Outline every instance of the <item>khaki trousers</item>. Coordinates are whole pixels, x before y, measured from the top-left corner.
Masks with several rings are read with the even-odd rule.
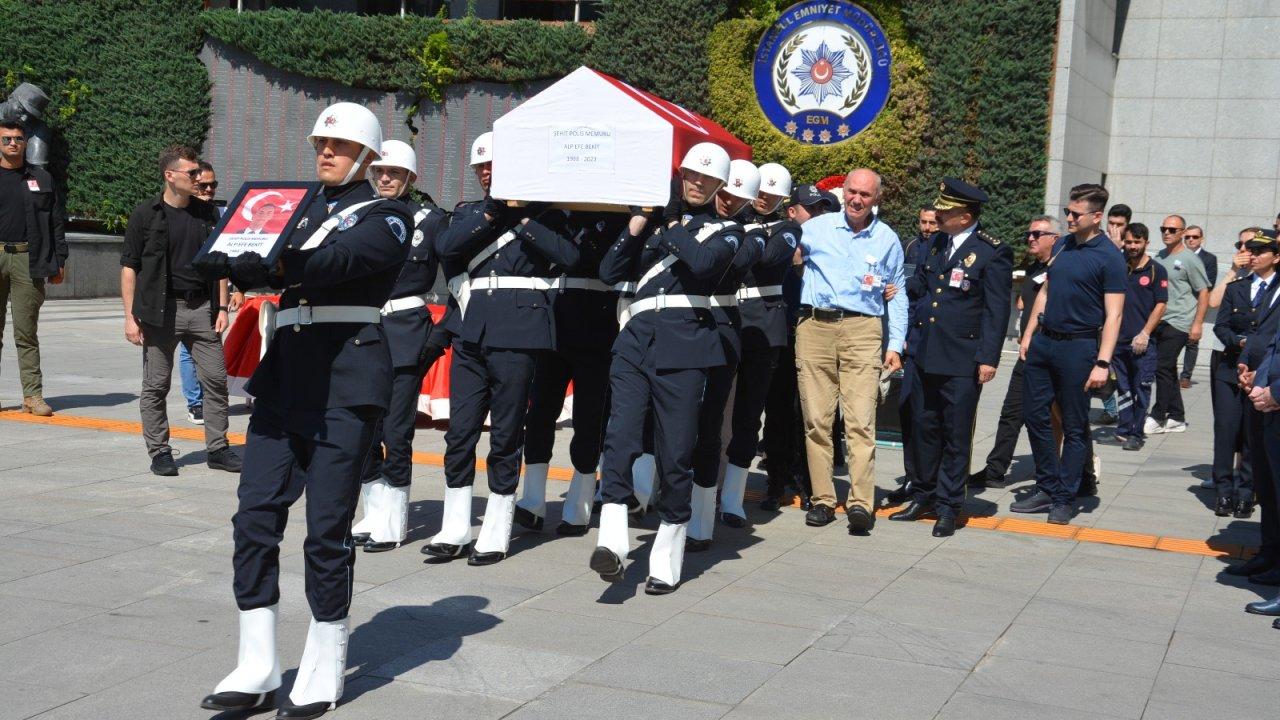
[[[16,347],[19,371],[24,397],[42,397],[43,392],[38,331],[39,312],[45,299],[45,278],[31,278],[29,270],[30,257],[28,253],[0,253],[0,344],[2,344],[5,325],[5,306],[11,301],[12,307],[14,343]]]
[[[882,363],[882,327],[880,318],[857,316],[834,321],[825,321],[808,318],[801,319],[796,330],[796,356],[798,387],[803,415],[806,449],[814,504],[835,508],[837,501],[833,480],[833,446],[831,433],[838,401],[842,411],[851,488],[846,507],[860,506],[870,512],[874,509],[875,416],[879,394],[879,380]]]

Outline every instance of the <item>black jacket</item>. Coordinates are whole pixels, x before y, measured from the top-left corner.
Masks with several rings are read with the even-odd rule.
[[[554,295],[553,304],[556,332],[556,349],[563,355],[588,352],[608,355],[617,336],[617,307],[618,293],[598,290],[566,289]],[[578,248],[579,258],[575,265],[559,268],[567,278],[599,280],[599,267],[605,253],[620,233],[625,232],[629,216],[623,213],[603,212],[573,212],[568,220]]]
[[[163,207],[163,199],[160,195],[139,204],[132,213],[128,222],[120,261],[122,266],[134,269],[137,275],[132,308],[133,315],[140,322],[152,325],[163,325],[168,286],[168,256],[170,248],[166,217]],[[219,215],[215,206],[192,196],[188,210],[205,226],[206,236],[218,223]],[[216,284],[209,284],[210,299],[216,299]],[[218,303],[210,302],[210,313],[216,317]]]
[[[29,244],[29,271],[32,278],[47,278],[57,275],[66,262],[69,252],[64,232],[65,214],[63,199],[58,192],[49,173],[45,169],[25,164],[21,169],[26,215],[26,240]],[[32,189],[33,183],[38,189]]]
[[[757,237],[756,231],[764,233],[765,243],[759,261],[750,268],[740,284],[741,288],[765,287],[783,284],[802,233],[799,225],[790,219],[758,218],[745,226],[748,238]],[[784,347],[787,343],[788,322],[785,304],[781,294],[740,301],[739,309],[742,325],[741,335],[743,348],[747,350],[760,350],[771,347]]]
[[[434,248],[438,233],[447,225],[448,217],[444,211],[433,205],[420,206],[406,201],[414,219],[423,218],[413,229],[409,252],[391,294],[392,299],[424,295],[430,292],[437,275],[437,259]],[[387,314],[382,319],[390,346],[393,364],[395,368],[417,367],[433,327],[430,310],[425,305]]]
[[[1251,301],[1252,287],[1255,276],[1251,273],[1228,284],[1213,327],[1214,335],[1224,344],[1224,349],[1217,353],[1218,361],[1212,369],[1212,373],[1215,378],[1234,383],[1237,379],[1237,363],[1248,362],[1244,352],[1255,343],[1262,346],[1259,350],[1263,352],[1271,337],[1254,338],[1259,329],[1259,320],[1264,317],[1276,290],[1276,275],[1271,278],[1260,308],[1254,308]]]

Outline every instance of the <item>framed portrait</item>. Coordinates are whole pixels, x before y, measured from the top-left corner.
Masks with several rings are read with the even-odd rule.
[[[322,187],[319,182],[277,181],[250,181],[244,183],[224,211],[220,221],[196,257],[196,260],[210,252],[220,251],[232,258],[247,252],[255,252],[262,256],[267,265],[273,265],[290,238],[307,207]]]

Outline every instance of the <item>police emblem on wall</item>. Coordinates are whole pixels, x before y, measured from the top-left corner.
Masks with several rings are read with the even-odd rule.
[[[789,7],[764,34],[755,55],[754,84],[760,108],[777,129],[798,142],[815,145],[836,144],[853,138],[873,121],[886,104],[889,91],[890,49],[882,28],[866,10],[848,1],[808,0]]]

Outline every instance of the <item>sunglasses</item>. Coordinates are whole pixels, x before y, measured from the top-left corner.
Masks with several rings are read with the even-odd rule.
[[[1162,234],[1174,234],[1183,230],[1183,228],[1161,226],[1160,230]]]
[[[1192,235],[1186,234],[1185,236],[1184,234],[1184,239],[1189,240],[1193,240],[1200,239],[1204,236],[1200,235]]]
[[[1066,217],[1073,220],[1085,215],[1098,214],[1102,211],[1095,211],[1077,212],[1063,207],[1063,212]]]
[[[0,137],[0,145],[17,145],[25,143],[26,139],[22,136],[6,136],[4,137]]]
[[[1027,231],[1024,235],[1024,239],[1027,241],[1035,240],[1045,236],[1055,237],[1059,234],[1049,231],[1042,231],[1036,230],[1034,231]]]
[[[195,181],[203,171],[198,166],[184,171],[175,169],[167,170],[165,172],[172,172],[184,175],[186,175],[190,180]]]
[[[196,187],[205,190],[216,190],[219,184],[216,180],[211,182],[196,183]]]

